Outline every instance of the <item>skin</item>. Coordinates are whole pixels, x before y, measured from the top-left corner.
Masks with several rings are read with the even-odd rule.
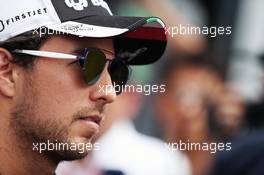
[[[211,98],[209,94],[216,95],[221,91],[221,81],[215,74],[206,68],[189,65],[185,65],[177,68],[168,75],[166,94],[158,96],[156,107],[159,121],[162,125],[164,129],[163,134],[165,142],[179,143],[179,141],[194,143],[211,142],[207,119],[208,115],[204,100]],[[186,150],[186,153],[190,160],[192,167],[192,175],[202,175],[206,174],[212,160],[212,154],[205,151],[190,151]]]
[[[91,124],[87,124],[78,118],[82,116],[90,116],[97,115],[103,118],[107,105],[115,100],[116,96],[115,92],[105,93],[98,87],[105,85],[112,85],[110,76],[106,66],[100,78],[94,85],[87,86],[83,80],[80,67],[76,64],[70,64],[75,60],[65,60],[45,58],[38,58],[32,69],[25,69],[15,64],[11,63],[12,55],[6,50],[0,47],[0,142],[0,175],[7,175],[52,174],[60,160],[74,160],[83,158],[88,154],[88,150],[81,154],[77,151],[47,151],[40,154],[38,151],[33,151],[33,143],[47,142],[47,140],[54,143],[90,143],[94,136],[98,131],[98,126]],[[65,36],[53,36],[41,46],[40,50],[60,52],[61,53],[71,53],[75,50],[86,47],[93,47],[105,49],[113,52],[113,45],[111,39],[97,39],[81,38]],[[113,56],[106,53],[108,59],[113,59]]]
[[[102,123],[101,128],[99,133],[96,137],[96,139],[98,139],[109,131],[114,124],[119,122],[125,119],[125,120],[129,120],[136,116],[136,114],[140,108],[142,100],[141,94],[136,93],[132,92],[123,92],[115,101],[115,102],[109,105],[109,110],[107,110],[106,115],[107,116],[103,122]],[[101,174],[99,169],[95,163],[93,158],[93,154],[90,154],[90,156],[88,156],[84,159],[75,161],[67,162],[63,162],[57,167],[56,171],[57,175],[63,175],[80,174],[89,174],[94,175]]]
[[[158,120],[162,126],[163,130],[163,137],[166,142],[175,143],[173,142],[179,143],[179,141],[194,143],[200,143],[223,142],[217,140],[210,130],[209,127],[209,115],[209,110],[207,104],[215,105],[216,114],[213,115],[221,127],[218,132],[219,133],[223,132],[230,135],[238,132],[242,122],[243,112],[243,105],[242,105],[239,97],[235,94],[229,91],[226,85],[222,81],[218,74],[206,67],[189,64],[184,64],[177,67],[167,76],[166,83],[166,93],[159,95],[156,100],[156,105]],[[199,150],[185,150],[186,153],[190,160],[192,167],[193,175],[201,175],[208,174],[214,155],[207,151]]]

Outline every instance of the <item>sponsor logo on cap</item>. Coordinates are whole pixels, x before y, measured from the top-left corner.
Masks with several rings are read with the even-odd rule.
[[[90,31],[94,29],[92,27],[88,27],[82,24],[78,24],[74,25],[70,24],[65,24],[61,26],[61,29],[65,31],[70,31],[74,32],[83,31]]]
[[[5,28],[5,27],[7,28],[14,24],[15,24],[21,21],[28,20],[31,18],[36,17],[40,15],[44,15],[48,14],[47,8],[41,8],[39,9],[34,9],[30,11],[27,11],[23,13],[18,14],[14,16],[10,17],[6,19],[0,20],[0,32],[2,32]]]
[[[88,1],[86,0],[80,0],[77,2],[74,1],[76,0],[65,0],[65,4],[70,8],[72,8],[77,11],[81,11],[84,10],[85,7],[88,7]]]
[[[107,3],[103,0],[91,0],[92,4],[95,6],[100,6],[104,8],[108,11],[110,15],[113,15]]]
[[[76,11],[82,11],[89,6],[88,0],[65,0],[65,4],[70,8],[72,8]],[[93,6],[100,6],[104,8],[108,11],[110,15],[113,15],[107,3],[103,0],[89,0]]]
[[[0,32],[2,32],[5,28],[4,24],[2,20],[0,20]]]

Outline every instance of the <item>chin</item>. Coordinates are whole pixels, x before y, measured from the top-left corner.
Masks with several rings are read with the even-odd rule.
[[[82,159],[86,157],[89,153],[91,151],[83,151],[85,152],[81,151],[70,151],[62,153],[61,157],[61,161],[72,161]]]
[[[74,131],[75,132],[68,132],[70,133],[67,140],[72,142],[75,143],[90,143],[93,139],[99,132],[99,129],[98,131],[87,127],[88,128],[81,128],[77,130],[76,128]]]
[[[62,161],[70,161],[79,160],[84,158],[88,155],[90,151],[76,150],[78,151],[69,150],[65,150],[63,151],[59,151],[49,152],[45,154],[49,157],[49,160],[51,160],[57,164]]]
[[[48,152],[50,151],[45,152],[48,157],[57,163],[61,161],[72,161],[82,159],[88,155],[93,149],[93,145],[91,142],[91,138],[84,137],[80,136],[76,136],[70,138],[65,141],[57,142],[56,146],[54,147],[57,148],[53,151]]]

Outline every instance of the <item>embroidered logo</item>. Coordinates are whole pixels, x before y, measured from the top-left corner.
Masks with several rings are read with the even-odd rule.
[[[81,11],[85,9],[84,8],[88,7],[88,1],[86,0],[77,0],[79,2],[75,2],[76,0],[65,0],[65,4],[70,8],[72,8],[77,11]]]

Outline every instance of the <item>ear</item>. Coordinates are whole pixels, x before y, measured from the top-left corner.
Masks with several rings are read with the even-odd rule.
[[[11,61],[12,60],[12,56],[10,53],[10,52],[3,48],[0,48],[0,93],[5,96],[8,97],[13,97],[14,95],[15,89],[14,91],[15,84],[14,86],[13,69],[13,65]]]

